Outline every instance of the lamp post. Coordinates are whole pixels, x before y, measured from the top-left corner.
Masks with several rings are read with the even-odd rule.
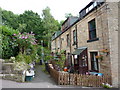
[[[43,44],[43,40],[41,40],[42,49],[41,47],[41,49],[42,53],[41,51],[42,56],[41,59],[41,63],[45,62],[44,61],[44,53]]]

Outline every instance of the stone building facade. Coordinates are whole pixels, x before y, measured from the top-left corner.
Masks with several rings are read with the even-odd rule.
[[[94,0],[95,1],[91,2],[84,8],[79,12],[79,18],[66,28],[64,30],[63,26],[61,32],[52,39],[51,46],[52,52],[57,53],[55,52],[60,52],[61,50],[65,50],[66,52],[66,58],[69,66],[74,66],[78,72],[84,74],[90,70],[101,73],[111,75],[112,79],[112,84],[114,87],[118,87],[119,86],[118,83],[120,83],[118,80],[118,14],[118,9],[119,7],[118,2],[97,2]],[[71,21],[70,16],[64,23],[62,26],[68,21],[69,23],[70,19]]]

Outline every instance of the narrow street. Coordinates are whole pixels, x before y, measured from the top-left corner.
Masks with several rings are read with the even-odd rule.
[[[49,85],[56,85],[56,84],[49,74],[47,74],[43,72],[41,67],[39,66],[41,65],[36,65],[35,70],[35,77],[32,81],[32,83],[49,83]]]
[[[50,75],[43,72],[41,67],[39,66],[41,65],[36,65],[35,70],[36,70],[36,74],[34,79],[30,82],[21,83],[13,81],[7,80],[2,80],[2,88],[59,88],[59,86],[57,86],[53,79],[50,77]]]

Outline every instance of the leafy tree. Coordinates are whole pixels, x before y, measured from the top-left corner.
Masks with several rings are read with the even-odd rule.
[[[50,8],[48,7],[47,7],[43,10],[42,17],[43,17],[43,21],[44,27],[43,25],[44,29],[44,33],[43,31],[44,37],[43,35],[44,38],[44,42],[45,40],[44,44],[45,42],[48,47],[49,49],[50,47],[50,43],[52,34],[57,31],[58,31],[60,26],[59,27],[59,22],[56,20],[54,18],[51,14],[50,12]]]
[[[22,32],[31,32],[31,31],[35,33],[36,40],[37,39],[40,43],[40,41],[42,37],[43,31],[43,27],[42,20],[38,14],[39,13],[35,13],[32,11],[28,11],[30,10],[26,11],[22,14],[20,14],[18,18],[19,22],[19,26],[18,30],[20,30]]]
[[[18,20],[18,15],[17,15],[10,11],[2,10],[2,22],[3,24],[13,28],[13,29],[17,29],[19,25]]]
[[[67,18],[73,16],[71,13],[65,13],[65,18]]]
[[[1,58],[5,58],[6,59],[11,57],[12,56],[16,56],[17,55],[19,50],[16,43],[14,42],[12,36],[13,38],[13,34],[17,33],[15,34],[20,33],[18,31],[13,29],[6,26],[0,26],[0,30],[2,30],[2,34],[0,34],[0,35],[2,42],[1,47],[0,47],[2,50],[2,57],[0,57]]]

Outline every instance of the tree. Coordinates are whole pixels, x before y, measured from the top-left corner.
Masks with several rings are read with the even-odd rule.
[[[19,25],[18,20],[18,15],[17,15],[10,11],[2,10],[2,22],[3,24],[13,28],[13,29],[17,29]]]
[[[20,33],[18,31],[8,27],[9,26],[0,26],[0,30],[2,30],[2,34],[0,34],[1,39],[2,41],[2,45],[1,43],[0,48],[2,48],[2,57],[0,57],[1,58],[6,58],[4,59],[8,58],[7,59],[11,57],[12,56],[16,56],[18,54],[19,50],[16,43],[14,42],[12,36],[13,38],[13,34],[15,34]]]
[[[43,10],[42,16],[43,18],[44,30],[43,35],[44,33],[44,44],[45,42],[48,47],[50,50],[50,43],[52,35],[52,34],[60,29],[59,26],[60,28],[59,23],[56,19],[55,21],[54,17],[51,15],[50,10],[50,9],[51,8],[47,7]]]
[[[65,18],[67,18],[73,16],[71,13],[65,13]]]
[[[32,11],[28,11],[30,10],[26,11],[22,14],[20,14],[18,18],[19,24],[18,30],[20,30],[22,32],[26,32],[30,33],[32,31],[35,35],[35,37],[38,41],[39,43],[41,39],[43,34],[43,25],[42,20],[38,14],[39,13],[35,13]]]

